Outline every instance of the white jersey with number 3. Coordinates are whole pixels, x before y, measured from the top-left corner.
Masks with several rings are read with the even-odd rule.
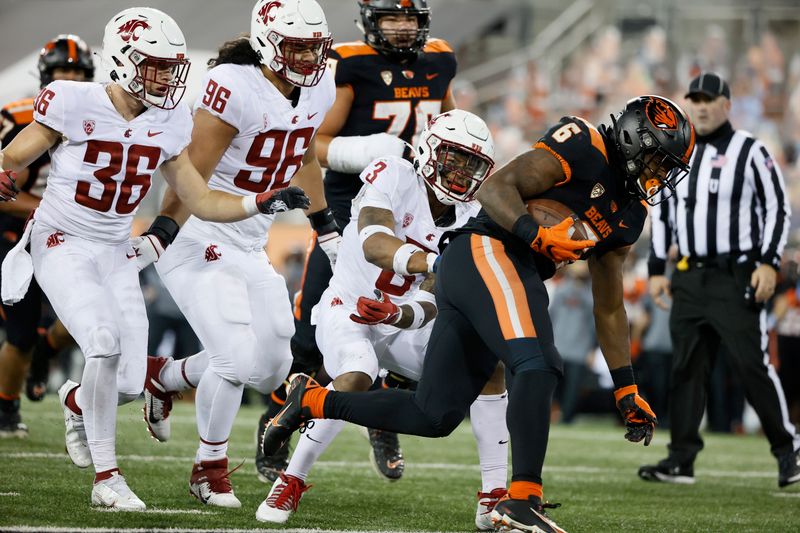
[[[393,302],[400,303],[412,299],[424,277],[422,274],[403,276],[379,268],[365,259],[358,232],[358,219],[360,210],[365,207],[373,207],[390,210],[394,218],[393,232],[397,238],[417,246],[426,251],[438,253],[439,242],[445,232],[462,226],[480,210],[477,202],[455,204],[455,219],[449,226],[436,226],[429,205],[427,186],[414,169],[411,163],[401,158],[391,156],[374,160],[360,175],[365,184],[358,195],[353,201],[351,219],[344,232],[329,292],[339,298],[345,306],[354,306],[359,296],[374,297],[374,290],[378,289],[390,295]],[[332,303],[320,301],[321,306]]]
[[[34,120],[62,134],[62,140],[51,153],[52,160],[48,182],[40,205],[35,212],[35,219],[68,235],[74,235],[88,240],[109,243],[121,243],[130,239],[131,223],[140,203],[150,188],[152,174],[163,162],[180,154],[190,141],[192,124],[190,111],[186,105],[178,105],[173,111],[151,107],[131,121],[125,120],[114,107],[103,84],[86,82],[54,81],[44,88],[35,101]]]
[[[209,187],[239,195],[249,195],[286,187],[301,165],[303,156],[335,98],[335,87],[332,74],[327,71],[317,86],[300,89],[299,98],[295,106],[266,78],[258,67],[250,65],[223,64],[210,69],[203,82],[204,91],[195,104],[195,111],[202,109],[235,128],[237,133],[218,164],[209,182]],[[224,235],[228,240],[256,248],[263,246],[273,216],[256,216],[236,223],[205,223],[193,217],[188,224],[191,229],[214,235]]]

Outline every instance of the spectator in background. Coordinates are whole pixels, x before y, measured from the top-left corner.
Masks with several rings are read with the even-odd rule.
[[[588,267],[585,262],[576,262],[567,269],[560,283],[555,286],[549,307],[553,329],[555,344],[564,362],[564,374],[560,388],[561,421],[568,424],[572,422],[577,410],[582,386],[591,375],[590,362],[597,344],[595,332],[593,312],[593,300],[589,277]]]

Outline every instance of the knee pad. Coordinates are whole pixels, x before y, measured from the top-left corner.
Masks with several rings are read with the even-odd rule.
[[[437,423],[434,424],[436,431],[435,437],[444,437],[448,436],[458,427],[465,417],[465,413],[457,411],[449,411],[442,414]]]
[[[223,379],[237,385],[248,383],[256,365],[257,358],[261,355],[258,350],[256,337],[251,328],[240,325],[230,328],[226,332],[228,343],[217,343],[214,350],[207,347],[206,352],[208,353],[209,369]]]
[[[137,399],[143,391],[146,377],[146,358],[141,358],[143,359],[135,364],[126,364],[124,359],[121,359],[118,367],[117,374],[118,405],[123,405]]]
[[[88,346],[82,347],[86,357],[105,357],[111,355],[116,355],[120,354],[120,350],[119,337],[117,333],[111,326],[105,325],[100,325],[95,327],[89,332],[88,339]]]
[[[325,369],[329,376],[334,379],[339,375],[350,372],[360,372],[368,375],[373,382],[377,377],[380,369],[377,357],[374,349],[369,340],[363,339],[354,342],[340,345],[331,356],[325,358],[324,363]]]
[[[259,372],[258,370],[247,384],[262,394],[270,394],[281,386],[290,372],[292,361],[291,357],[287,356],[271,363],[268,365],[263,365]]]

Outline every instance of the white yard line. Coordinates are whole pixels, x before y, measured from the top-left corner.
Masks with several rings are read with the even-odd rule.
[[[0,492],[0,497],[15,497],[20,496],[20,493],[16,492]]]
[[[776,492],[771,494],[773,495],[771,496],[786,498],[800,498],[800,492]]]
[[[180,514],[203,515],[213,515],[220,514],[215,512],[195,509],[169,509],[149,508],[145,511],[137,511],[152,514]],[[114,513],[123,512],[117,509],[98,507],[92,507],[91,509],[98,512],[110,512]]]
[[[775,477],[775,473],[771,471],[730,471],[708,470],[701,469],[696,472],[697,477],[748,478],[770,478]],[[618,469],[583,466],[545,466],[543,471],[557,474],[562,473],[572,473],[605,475],[612,474],[619,474]],[[413,462],[407,467],[407,471],[418,470],[479,471],[479,465],[470,465],[454,463],[419,463]],[[184,464],[191,460],[190,456],[119,455],[118,457],[121,461],[176,463]],[[0,454],[0,459],[34,459],[67,460],[67,453],[37,452],[7,452]],[[371,466],[370,462],[352,461],[318,461],[314,467],[324,469],[366,468]],[[234,463],[239,462],[233,459]]]
[[[431,533],[419,531],[395,531],[391,530],[377,531],[373,530],[367,531],[315,529],[262,529],[258,528],[248,529],[211,529],[157,528],[125,528],[125,532],[142,533],[173,533],[177,531],[193,533],[249,533],[256,531],[290,533]],[[66,527],[33,526],[18,525],[3,527],[2,531],[6,532],[27,533],[67,533],[71,532],[92,533],[109,533],[121,531],[117,528],[88,528]]]

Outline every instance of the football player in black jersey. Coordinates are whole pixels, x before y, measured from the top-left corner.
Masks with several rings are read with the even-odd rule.
[[[23,437],[27,435],[27,427],[21,421],[19,410],[19,396],[33,356],[34,364],[25,391],[31,400],[39,400],[44,396],[50,360],[57,352],[71,344],[72,340],[60,321],[56,321],[43,336],[38,333],[42,304],[42,292],[33,279],[25,298],[12,306],[1,305],[0,312],[3,316],[7,338],[0,348],[0,437]],[[24,170],[15,175],[16,185],[20,190],[14,202],[0,202],[0,262],[22,234],[25,220],[38,205],[45,184],[50,163],[49,154],[45,153]],[[91,80],[95,71],[90,49],[77,35],[60,35],[44,45],[38,56],[38,67],[41,88],[54,80]],[[34,97],[9,103],[0,110],[0,144],[6,145],[33,120]]]
[[[322,165],[328,169],[325,176],[325,193],[329,208],[320,224],[335,222],[343,230],[350,218],[351,202],[363,185],[358,175],[374,158],[388,155],[403,156],[431,117],[456,107],[449,87],[456,73],[456,57],[446,41],[429,37],[430,13],[427,0],[360,0],[360,25],[364,31],[364,41],[334,44],[329,56],[337,87],[336,100],[321,126],[317,136],[317,155]],[[291,373],[303,372],[313,375],[321,368],[322,358],[315,341],[315,327],[310,324],[311,310],[318,302],[332,275],[329,257],[313,239],[304,272],[301,289],[294,297],[295,333],[290,342],[294,361]],[[374,466],[389,480],[400,479],[405,465],[396,434],[369,430]],[[273,482],[288,465],[288,444],[274,456],[265,458],[257,447],[256,464],[260,480]],[[283,403],[286,391],[282,387],[271,395],[270,405],[259,421],[259,433]],[[407,386],[408,382],[399,376],[390,375],[386,380],[390,386]],[[498,386],[498,393],[503,392],[505,386]]]
[[[360,393],[337,393],[323,388],[304,374],[293,378],[286,404],[265,430],[263,444],[267,454],[282,444],[306,420],[317,417],[342,419],[370,427],[431,437],[448,436],[460,423],[500,358],[511,375],[507,422],[511,437],[513,473],[508,495],[497,504],[491,516],[496,526],[541,532],[563,532],[544,512],[541,473],[548,439],[551,398],[562,373],[562,361],[555,346],[548,311],[548,299],[543,280],[551,276],[559,262],[586,259],[590,268],[598,341],[614,380],[616,402],[627,428],[626,439],[650,444],[657,418],[638,392],[630,362],[628,323],[623,301],[622,268],[624,259],[642,231],[646,216],[645,203],[654,203],[660,190],[673,187],[686,173],[694,144],[694,129],[682,110],[671,101],[654,95],[632,99],[610,125],[597,128],[577,117],[564,117],[529,151],[519,156],[489,178],[478,193],[484,211],[452,239],[442,255],[437,272],[436,293],[438,313],[416,392],[387,390]],[[596,240],[572,240],[568,233],[574,221],[571,217],[552,227],[540,227],[526,209],[525,200],[545,197],[565,204],[594,234]]]

